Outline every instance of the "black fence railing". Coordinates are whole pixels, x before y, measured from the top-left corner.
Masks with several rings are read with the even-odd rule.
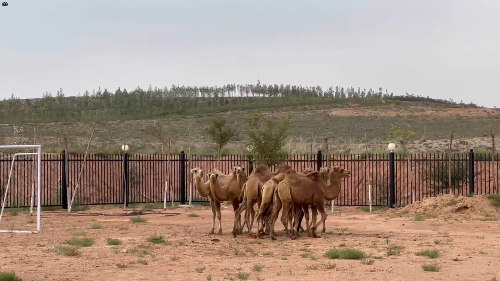
[[[183,152],[178,155],[107,155],[99,154],[84,156],[63,153],[59,154],[44,154],[42,161],[42,206],[62,206],[67,209],[68,198],[65,191],[76,192],[74,204],[84,205],[144,203],[162,202],[164,200],[185,203],[191,198],[192,202],[209,201],[199,196],[194,187],[190,170],[196,166],[210,172],[214,167],[228,174],[235,165],[243,166],[249,174],[255,165],[249,155],[231,155],[222,157],[195,155],[189,157]],[[340,166],[351,171],[351,177],[343,179],[341,192],[335,201],[336,205],[360,206],[369,205],[368,191],[371,187],[372,205],[403,206],[421,200],[426,197],[449,193],[460,195],[498,193],[498,176],[499,158],[488,154],[473,153],[472,149],[469,153],[455,153],[450,156],[442,153],[428,153],[412,154],[405,156],[393,153],[379,154],[339,154],[323,155],[320,151],[314,155],[291,155],[281,161],[299,171],[306,169],[319,169],[323,166]],[[17,158],[13,165],[6,207],[24,207],[30,205],[30,195],[36,179],[36,168],[32,156],[26,156]],[[12,154],[0,154],[0,197],[4,197],[11,167]]]

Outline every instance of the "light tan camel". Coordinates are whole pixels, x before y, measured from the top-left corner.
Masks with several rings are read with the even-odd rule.
[[[220,203],[215,196],[210,190],[210,181],[203,182],[202,180],[204,172],[201,168],[197,167],[192,169],[191,170],[195,183],[195,187],[198,193],[202,197],[208,197],[209,199],[212,211],[212,227],[209,234],[214,234],[215,222],[215,217],[218,216],[219,222],[219,235],[222,231],[220,209]],[[218,181],[222,186],[229,185],[232,174],[236,172],[236,168],[231,175],[225,175],[217,169],[214,169],[213,173],[219,174]],[[241,180],[238,174],[236,183],[240,180]],[[244,171],[244,167],[243,169],[240,171]],[[247,177],[244,174],[243,177]],[[233,207],[234,209],[234,202]],[[239,200],[238,203],[239,206]]]
[[[225,180],[221,181],[218,179],[222,176],[217,173],[213,173],[209,174],[209,182],[210,192],[213,196],[217,213],[217,216],[220,216],[220,204],[225,201],[229,201],[232,202],[234,212],[239,208],[240,202],[240,196],[241,190],[246,182],[247,181],[247,177],[245,173],[245,168],[240,166],[235,166],[231,174],[229,175],[227,183],[225,183]],[[241,222],[241,218],[239,216],[239,222]],[[239,226],[240,230],[243,227]]]
[[[276,172],[271,172],[268,167],[264,165],[260,165],[254,169],[248,178],[240,195],[241,195],[242,202],[235,214],[235,220],[232,232],[234,237],[238,234],[242,233],[241,220],[241,214],[245,209],[245,221],[248,228],[249,237],[257,237],[252,232],[252,228],[255,215],[254,206],[256,202],[260,208],[260,201],[262,197],[261,189],[264,184],[273,177],[292,168],[287,165],[281,165]]]

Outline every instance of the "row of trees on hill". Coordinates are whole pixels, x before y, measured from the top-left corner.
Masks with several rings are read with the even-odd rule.
[[[24,100],[13,96],[0,102],[0,116],[5,123],[43,122],[59,121],[63,119],[67,121],[97,121],[150,118],[197,113],[206,113],[229,110],[333,103],[341,103],[355,99],[381,99],[397,101],[413,101],[430,102],[451,105],[459,104],[466,105],[461,102],[457,103],[452,100],[435,99],[410,94],[396,95],[380,88],[377,90],[356,88],[330,87],[324,91],[320,86],[308,87],[282,84],[266,85],[259,82],[255,84],[240,85],[230,84],[220,87],[202,87],[180,86],[173,85],[169,88],[150,87],[146,90],[139,88],[129,92],[125,89],[119,88],[113,93],[106,89],[83,93],[76,96],[66,96],[62,89],[58,90],[55,96],[46,92],[41,99]],[[477,107],[474,103],[466,106]]]

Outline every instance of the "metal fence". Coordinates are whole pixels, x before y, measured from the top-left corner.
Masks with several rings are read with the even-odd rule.
[[[192,155],[189,159],[183,152],[178,155],[110,155],[100,154],[88,155],[84,162],[84,155],[62,154],[44,154],[42,161],[42,206],[60,206],[67,207],[67,193],[62,191],[66,189],[76,193],[74,204],[87,205],[104,204],[145,203],[162,202],[166,191],[166,200],[184,203],[191,197],[193,202],[209,200],[199,197],[193,185],[190,169],[196,167],[209,171],[216,167],[228,174],[235,165],[241,165],[250,173],[253,168],[253,162],[248,155],[234,155],[224,156],[219,159],[215,156]],[[282,161],[298,171],[308,168],[317,170],[323,166],[340,166],[351,171],[351,177],[343,179],[341,192],[335,201],[335,205],[363,206],[369,204],[368,187],[371,186],[373,205],[382,205],[403,206],[421,200],[426,197],[449,193],[459,195],[498,193],[498,158],[488,154],[479,154],[472,151],[468,153],[443,154],[433,153],[410,154],[405,157],[394,153],[380,154],[338,154],[326,155],[319,152],[313,155],[292,155]],[[31,156],[18,159],[14,162],[13,171],[6,207],[22,207],[30,205],[30,191],[35,182],[36,167]],[[0,154],[0,195],[3,200],[11,164],[12,154]]]

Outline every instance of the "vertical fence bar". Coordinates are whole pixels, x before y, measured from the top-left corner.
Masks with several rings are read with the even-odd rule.
[[[67,186],[66,167],[66,152],[67,151],[63,150],[61,156],[61,181],[60,194],[62,209],[68,210],[67,190]]]
[[[317,171],[321,171],[320,170],[322,167],[322,163],[323,159],[322,161],[323,156],[321,150],[318,150],[316,160],[316,167]]]
[[[389,166],[390,172],[389,179],[390,177],[390,197],[389,195],[390,199],[389,206],[390,208],[394,208],[396,196],[395,191],[395,155],[394,151],[389,152],[390,160]]]
[[[124,207],[128,207],[129,199],[129,184],[130,186],[129,177],[129,156],[127,152],[125,152],[123,158],[123,180],[124,178],[123,185],[123,191],[124,197],[123,201]]]
[[[179,167],[180,173],[179,171],[180,182],[179,180],[180,186],[179,184],[181,199],[181,204],[185,204],[186,200],[186,179],[185,174],[186,164],[186,160],[185,156],[186,156],[184,151],[181,151],[180,156]]]
[[[474,150],[470,148],[468,160],[469,162],[469,194],[470,196],[474,196],[475,194],[475,177],[474,172],[475,174],[475,170],[474,163],[475,165],[474,158]]]

